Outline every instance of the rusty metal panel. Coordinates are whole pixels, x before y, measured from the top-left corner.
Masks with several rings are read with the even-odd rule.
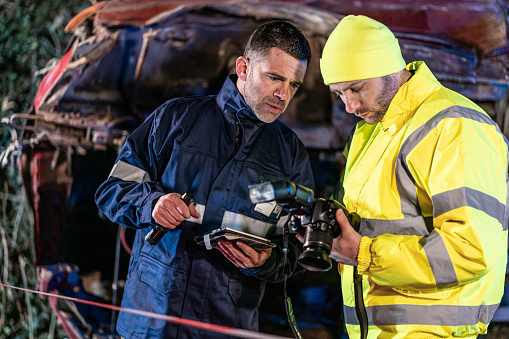
[[[72,144],[101,149],[121,144],[124,137],[158,106],[170,98],[179,96],[216,94],[228,72],[232,72],[236,57],[241,54],[251,32],[262,22],[277,19],[285,19],[299,27],[310,40],[313,56],[303,85],[281,119],[295,130],[309,148],[322,149],[341,149],[354,123],[323,83],[319,69],[319,58],[327,37],[345,14],[364,14],[372,16],[391,27],[400,41],[404,58],[408,61],[424,60],[443,84],[476,101],[499,102],[505,99],[508,86],[508,61],[506,16],[508,3],[499,0],[441,1],[405,1],[401,0],[353,1],[165,1],[110,0],[93,6],[82,15],[77,17],[69,27],[78,34],[81,27],[93,27],[76,42],[74,53],[66,69],[37,109],[37,127],[49,130],[58,142],[72,140],[72,136],[79,134]]]

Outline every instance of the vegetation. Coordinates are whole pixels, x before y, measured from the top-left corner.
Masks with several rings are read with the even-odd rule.
[[[71,2],[60,0],[32,1],[28,0],[0,1],[0,68],[2,72],[0,79],[0,117],[4,122],[14,113],[26,113],[31,111],[34,97],[41,80],[49,68],[63,55],[72,36],[64,31],[65,26],[74,15],[91,5],[90,0],[79,0]],[[10,144],[14,137],[4,123],[0,127],[0,214],[0,284],[34,289],[36,284],[33,243],[33,219],[23,191],[22,182],[17,164],[19,151],[14,144]],[[0,286],[0,338],[43,338],[64,337],[62,330],[58,328],[56,319],[46,300],[34,294]]]

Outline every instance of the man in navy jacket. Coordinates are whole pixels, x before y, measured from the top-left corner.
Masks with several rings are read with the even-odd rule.
[[[284,179],[314,189],[314,183],[309,160],[304,146],[294,133],[276,119],[283,113],[302,82],[311,57],[309,45],[303,34],[290,23],[275,21],[261,26],[251,36],[244,53],[236,62],[236,73],[229,76],[217,96],[188,97],[169,100],[150,115],[144,123],[128,137],[107,180],[99,187],[95,199],[98,206],[113,222],[137,229],[131,256],[128,275],[122,302],[123,307],[250,330],[258,331],[258,308],[263,296],[266,282],[277,282],[283,279],[283,256],[281,236],[275,236],[275,227],[281,217],[281,207],[267,203],[254,205],[249,200],[249,185],[268,180]],[[220,334],[121,311],[116,328],[122,336],[128,338],[222,338]],[[197,244],[194,238],[222,226],[226,226],[271,239],[279,245],[274,249],[257,250],[241,242],[222,242],[211,250]],[[301,247],[299,242],[291,236],[288,255],[289,272],[294,272]],[[151,245],[144,238],[156,224],[169,230],[156,245]],[[188,206],[180,198],[185,191],[193,192],[195,203]]]

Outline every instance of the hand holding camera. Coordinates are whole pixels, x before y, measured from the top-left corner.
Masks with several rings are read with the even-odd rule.
[[[352,260],[353,251],[357,251],[361,236],[357,233],[360,223],[360,217],[354,213],[348,213],[345,207],[335,200],[326,200],[322,198],[315,198],[312,190],[289,181],[283,180],[275,180],[249,186],[251,203],[258,203],[274,201],[289,210],[289,221],[291,230],[300,234],[304,250],[297,261],[300,265],[312,271],[328,271],[332,266],[330,258],[331,250],[333,249],[333,259],[344,259],[339,261],[348,264],[356,264],[356,253]],[[340,220],[341,226],[336,222],[336,217]],[[346,235],[340,235],[345,229]]]
[[[337,262],[349,265],[356,266],[358,265],[357,256],[359,251],[359,247],[362,236],[353,228],[343,210],[338,209],[335,214],[338,223],[341,229],[339,236],[333,239],[333,242],[330,254],[330,258],[334,259]]]

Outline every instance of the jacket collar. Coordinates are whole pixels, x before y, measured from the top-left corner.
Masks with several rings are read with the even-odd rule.
[[[234,114],[240,119],[243,117],[247,117],[250,120],[257,126],[262,126],[265,122],[260,121],[252,111],[246,103],[243,97],[238,90],[236,86],[237,76],[236,74],[230,74],[225,81],[222,88],[218,94],[217,98],[217,102],[219,106],[223,112],[228,112],[233,110]]]
[[[433,93],[443,87],[435,77],[423,61],[418,61],[407,64],[406,69],[415,74],[400,88],[391,102],[389,107],[381,123],[382,130],[394,134],[414,115],[415,111],[423,101]]]

